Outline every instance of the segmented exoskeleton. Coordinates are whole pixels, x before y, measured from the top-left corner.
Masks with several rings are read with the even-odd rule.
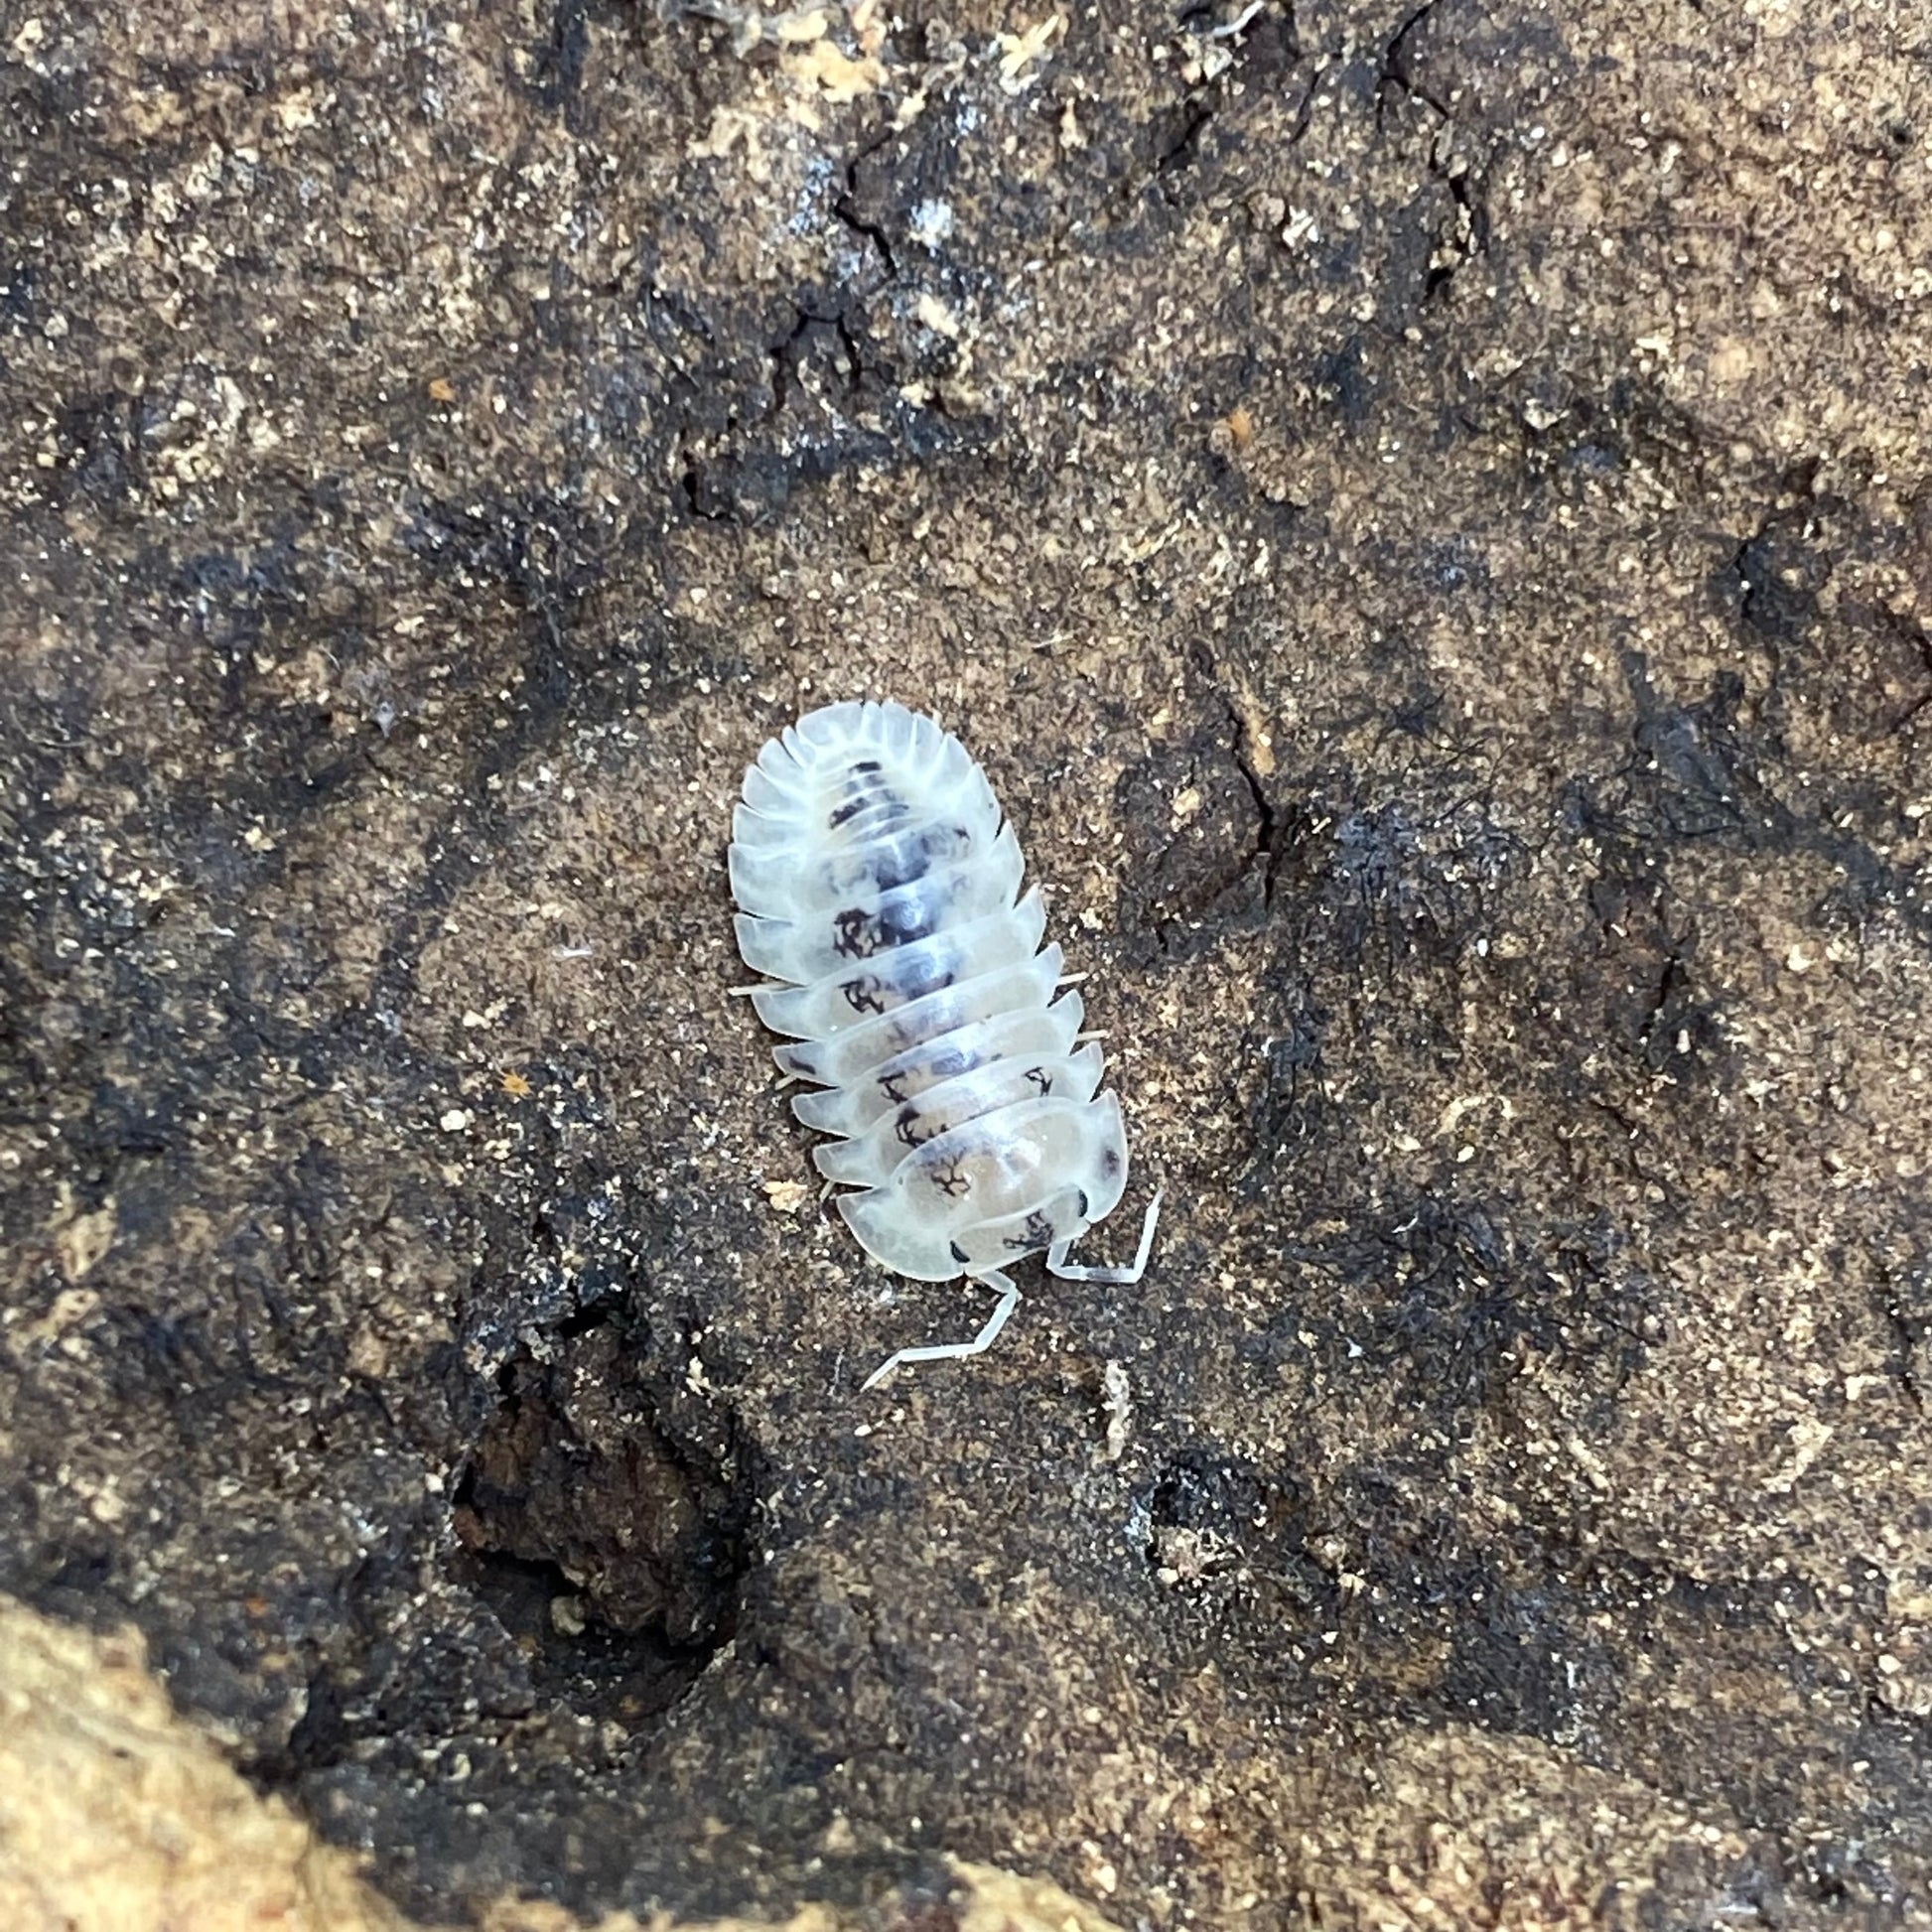
[[[938,723],[894,704],[843,702],[814,711],[766,745],[747,773],[728,862],[744,960],[772,983],[748,990],[763,1023],[795,1042],[775,1049],[780,1068],[823,1089],[793,1099],[800,1120],[838,1138],[814,1151],[827,1179],[861,1190],[840,1195],[838,1208],[868,1252],[892,1271],[925,1282],[970,1277],[1000,1291],[1000,1305],[972,1341],[900,1350],[868,1380],[868,1388],[902,1362],[978,1354],[991,1344],[1019,1298],[1004,1266],[1041,1249],[1057,1277],[1128,1284],[1142,1277],[1160,1202],[1150,1205],[1136,1262],[1126,1269],[1069,1264],[1070,1242],[1117,1207],[1127,1181],[1128,1146],[1118,1097],[1099,1091],[1104,1059],[1097,1041],[1079,1039],[1084,1008],[1077,992],[1060,992],[1062,948],[1042,943],[1045,910],[1037,888],[1017,898],[1025,870],[1018,841],[977,762]]]

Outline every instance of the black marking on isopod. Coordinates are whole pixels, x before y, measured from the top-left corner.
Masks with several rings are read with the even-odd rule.
[[[871,913],[862,907],[848,907],[834,914],[834,952],[848,958],[868,958],[931,935],[938,929],[944,912],[941,906],[901,906]]]
[[[877,1083],[887,1099],[896,1105],[903,1105],[907,1097],[901,1088],[900,1084],[906,1076],[903,1072],[894,1073],[882,1073],[877,1076]]]
[[[949,1250],[953,1259],[963,1265],[969,1264],[969,1257],[966,1251],[955,1241],[949,1241]]]
[[[842,984],[840,990],[849,1005],[855,1012],[882,1015],[889,1010],[883,996],[885,984],[875,976],[868,975]]]
[[[1025,1075],[1026,1079],[1035,1085],[1042,1097],[1051,1094],[1053,1085],[1052,1077],[1046,1073],[1042,1067],[1035,1066],[1029,1069]]]
[[[927,1133],[917,1132],[922,1118],[917,1107],[908,1105],[902,1108],[897,1119],[896,1126],[897,1138],[907,1148],[917,1148],[947,1129],[944,1123],[937,1124]]]
[[[1010,1251],[1025,1252],[1043,1246],[1050,1246],[1056,1237],[1053,1225],[1042,1210],[1036,1209],[1030,1213],[1020,1236],[1006,1238],[1003,1245]]]
[[[874,949],[870,942],[871,917],[862,907],[849,907],[834,914],[834,950],[840,956],[852,958],[870,957]]]
[[[1089,1209],[1089,1197],[1084,1189],[1076,1190],[1078,1201],[1078,1214],[1083,1221],[1087,1216]]]
[[[1101,1163],[1103,1174],[1110,1179],[1121,1172],[1122,1163],[1120,1153],[1110,1144],[1101,1151]]]
[[[885,823],[897,823],[908,817],[910,808],[900,794],[877,776],[882,768],[877,760],[859,760],[849,767],[842,801],[828,815],[828,829],[837,831],[863,812],[877,808]]]
[[[936,1166],[929,1171],[929,1177],[935,1187],[949,1198],[956,1198],[970,1191],[970,1179],[957,1162],[951,1162],[942,1167]]]

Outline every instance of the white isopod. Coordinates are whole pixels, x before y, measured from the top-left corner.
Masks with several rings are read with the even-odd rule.
[[[1045,910],[1037,888],[1015,900],[1025,872],[1019,843],[978,763],[938,723],[896,704],[840,702],[812,712],[765,746],[746,776],[728,861],[743,959],[770,982],[748,990],[764,1025],[793,1041],[775,1049],[780,1069],[824,1088],[793,1099],[798,1119],[834,1137],[813,1155],[826,1179],[863,1190],[840,1195],[837,1206],[867,1252],[888,1268],[917,1281],[972,1279],[1002,1298],[979,1333],[965,1342],[900,1349],[866,1381],[869,1389],[901,1363],[976,1355],[992,1344],[1019,1299],[1005,1266],[1042,1248],[1057,1278],[1126,1285],[1140,1281],[1151,1247],[1161,1196],[1151,1202],[1131,1267],[1089,1267],[1068,1263],[1070,1243],[1117,1207],[1126,1183],[1129,1151],[1118,1096],[1099,1092],[1104,1060],[1097,1040],[1078,1041],[1084,1007],[1077,992],[1060,993],[1062,948],[1041,945]]]

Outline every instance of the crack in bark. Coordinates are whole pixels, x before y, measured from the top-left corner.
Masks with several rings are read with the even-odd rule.
[[[897,263],[888,234],[881,223],[864,219],[857,211],[854,200],[856,172],[868,149],[846,163],[847,192],[833,204],[832,215],[850,231],[866,240],[878,251],[886,271],[886,280],[881,289],[896,285],[899,278]]]
[[[1442,134],[1457,125],[1450,104],[1419,80],[1410,65],[1407,43],[1430,19],[1441,0],[1429,0],[1409,14],[1385,46],[1377,82],[1376,103],[1377,121],[1381,120],[1388,90],[1393,88],[1425,104],[1441,121],[1428,163],[1428,175],[1447,189],[1458,211],[1460,233],[1439,240],[1435,253],[1454,256],[1454,260],[1433,261],[1426,274],[1423,300],[1427,303],[1442,295],[1462,265],[1487,252],[1490,227],[1480,198],[1471,191],[1469,165],[1457,168],[1443,147]]]
[[[1922,1338],[1913,1320],[1900,1307],[1894,1295],[1887,1292],[1881,1306],[1898,1359],[1897,1377],[1901,1387],[1915,1408],[1923,1413],[1926,1406],[1916,1367],[1916,1361]]]
[[[1273,912],[1276,887],[1282,861],[1283,826],[1254,761],[1248,743],[1249,727],[1233,697],[1222,680],[1210,651],[1203,643],[1198,650],[1199,660],[1231,731],[1230,755],[1247,787],[1255,812],[1257,829],[1248,864],[1258,857],[1263,861],[1262,897],[1264,918]]]
[[[1447,121],[1452,118],[1449,106],[1420,85],[1409,70],[1405,44],[1432,16],[1441,0],[1426,0],[1410,13],[1385,45],[1379,70],[1377,89],[1377,109],[1380,114],[1385,89],[1393,86],[1414,97],[1421,99]]]

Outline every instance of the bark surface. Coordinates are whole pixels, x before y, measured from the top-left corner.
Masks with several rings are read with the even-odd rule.
[[[716,4],[0,0],[0,1586],[46,1616],[140,1634],[173,1699],[251,1784],[360,1854],[397,1910],[450,1922],[521,1893],[578,1913],[959,1915],[950,1856],[1046,1875],[1120,1924],[1890,1924],[1924,1909],[1932,1879],[1932,1214],[1927,1204],[1932,964],[1932,41],[1917,0],[1517,0],[751,13]],[[1140,1289],[1027,1280],[994,1352],[856,1393],[894,1348],[972,1332],[983,1301],[884,1277],[824,1210],[734,959],[722,858],[743,765],[802,708],[863,693],[932,709],[986,761],[1102,1030],[1134,1134],[1135,1183],[1083,1258],[1116,1259],[1157,1179],[1168,1209]]]

